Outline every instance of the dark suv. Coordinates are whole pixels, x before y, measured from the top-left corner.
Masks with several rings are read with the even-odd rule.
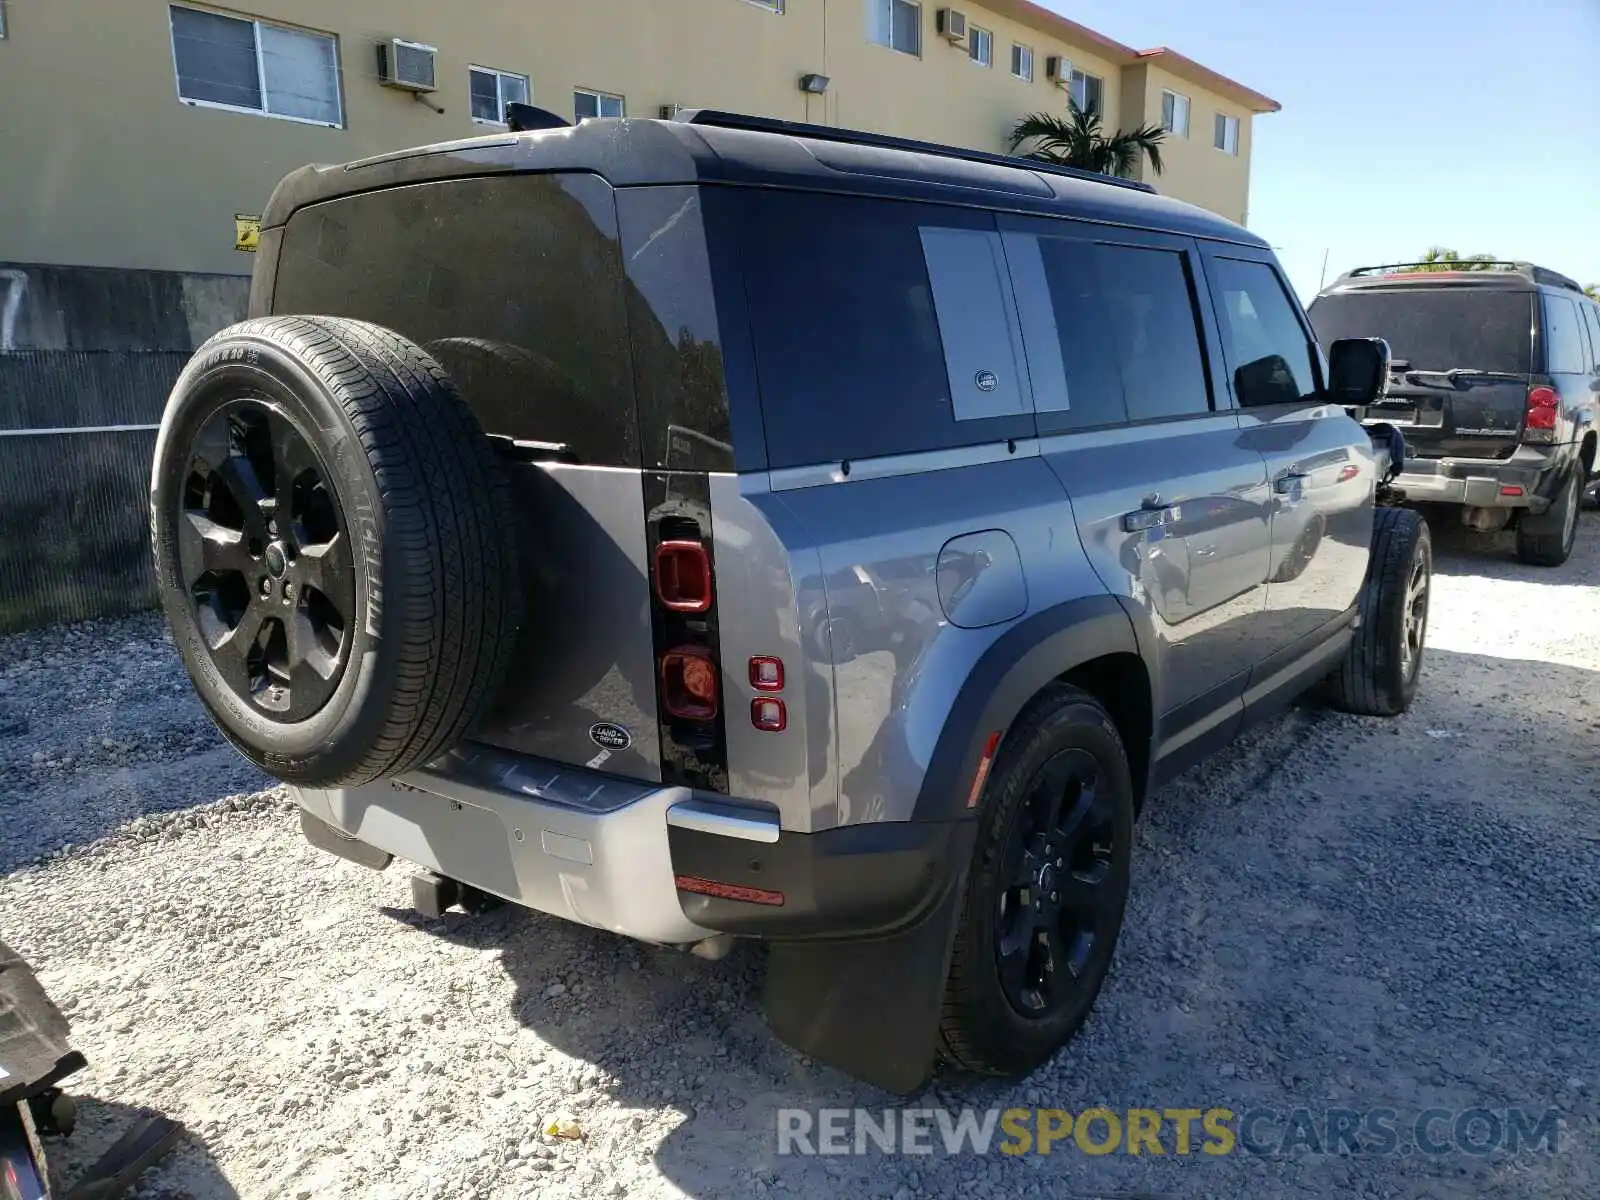
[[[1527,263],[1487,263],[1471,270],[1437,271],[1410,264],[1364,268],[1345,274],[1316,298],[1308,311],[1324,347],[1347,337],[1382,337],[1392,346],[1391,378],[1384,398],[1355,415],[1397,425],[1408,442],[1408,463],[1396,485],[1410,501],[1456,506],[1464,523],[1484,532],[1514,527],[1519,557],[1530,564],[1559,567],[1571,554],[1585,488],[1595,467],[1600,406],[1600,307],[1569,278]]]
[[[155,450],[151,515],[163,603],[195,688],[241,753],[291,785],[312,842],[360,863],[416,862],[419,908],[500,897],[577,922],[718,957],[737,935],[768,940],[767,1012],[783,1038],[822,1059],[893,1089],[917,1088],[940,1057],[977,1072],[1024,1073],[1056,1051],[1085,1017],[1107,971],[1125,908],[1135,810],[1161,784],[1313,686],[1356,713],[1397,714],[1412,700],[1421,667],[1431,564],[1427,528],[1413,511],[1384,505],[1395,456],[1345,412],[1381,393],[1388,351],[1372,339],[1332,345],[1327,370],[1269,248],[1247,230],[1128,181],[833,129],[699,111],[674,121],[612,120],[495,135],[289,175],[265,209],[249,319],[203,346],[174,387]]]

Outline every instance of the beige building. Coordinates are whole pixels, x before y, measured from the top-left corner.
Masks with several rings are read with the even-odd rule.
[[[1110,128],[1150,123],[1170,126],[1158,189],[1243,222],[1247,216],[1252,119],[1277,103],[1168,49],[1136,51],[1025,0],[993,0],[949,10],[902,0],[462,0],[239,0],[241,9],[142,0],[8,0],[0,48],[0,103],[11,116],[0,133],[0,263],[139,268],[195,273],[246,274],[251,260],[235,249],[235,213],[258,213],[277,179],[306,161],[337,161],[485,132],[508,99],[525,99],[563,115],[657,115],[667,106],[713,107],[859,128],[1000,152],[1012,123],[1029,111],[1065,112],[1068,92],[1099,105]],[[431,70],[436,91],[416,93],[384,85],[377,48],[381,43],[402,72]],[[806,75],[827,77],[821,94],[801,89]]]

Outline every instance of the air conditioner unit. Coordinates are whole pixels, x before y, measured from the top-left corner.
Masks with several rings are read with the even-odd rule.
[[[1046,62],[1046,77],[1052,83],[1063,88],[1070,88],[1071,82],[1072,66],[1070,60],[1060,56],[1049,56]]]
[[[383,86],[419,93],[436,91],[436,47],[396,38],[377,44],[378,74]]]
[[[942,8],[937,11],[936,18],[937,29],[940,36],[955,44],[964,44],[968,37],[968,17],[964,11],[951,8]]]

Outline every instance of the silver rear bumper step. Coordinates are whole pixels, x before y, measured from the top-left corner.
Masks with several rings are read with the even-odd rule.
[[[289,788],[303,809],[345,836],[465,884],[543,912],[646,941],[670,944],[695,943],[713,934],[685,918],[674,883],[667,826],[769,844],[780,838],[777,812],[691,791],[612,778],[588,770],[469,745],[423,770],[392,780],[350,789]]]

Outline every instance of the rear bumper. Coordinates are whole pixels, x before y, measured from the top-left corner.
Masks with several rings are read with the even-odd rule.
[[[1566,447],[1541,447],[1538,451],[1520,450],[1508,460],[1486,460],[1451,458],[1431,459],[1409,458],[1394,485],[1403,491],[1409,502],[1458,504],[1470,507],[1527,510],[1535,514],[1544,513],[1551,503],[1550,489],[1559,478],[1558,468],[1564,460],[1549,452],[1565,451]]]
[[[776,808],[680,788],[638,783],[481,746],[457,750],[427,770],[354,789],[290,789],[307,814],[331,827],[312,839],[317,845],[367,866],[383,867],[391,854],[492,894],[552,915],[650,942],[684,945],[721,932],[760,936],[845,936],[889,931],[917,920],[959,876],[973,822],[879,824],[808,834],[781,831]],[[782,903],[760,903],[678,890],[681,876],[782,896]]]

